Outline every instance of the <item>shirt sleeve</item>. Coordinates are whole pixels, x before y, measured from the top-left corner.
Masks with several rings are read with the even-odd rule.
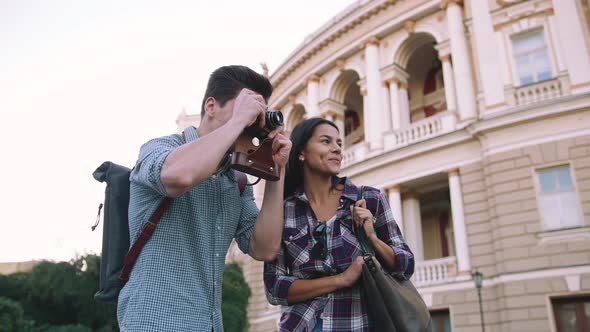
[[[168,155],[177,147],[181,145],[180,135],[174,135],[150,140],[141,147],[138,160],[130,176],[130,181],[150,188],[162,196],[167,196],[166,192],[160,177],[162,166]]]
[[[253,195],[253,191],[252,186],[246,186],[246,187],[241,198],[241,210],[240,221],[237,228],[235,238],[239,248],[243,253],[248,254],[250,240],[254,230],[254,226],[259,213],[259,209],[256,205]]]
[[[286,265],[286,254],[284,245],[282,245],[276,258],[273,262],[264,262],[264,271],[263,275],[266,295],[270,304],[277,305],[289,305],[287,299],[288,290],[291,285],[297,278],[289,275]]]
[[[406,279],[410,278],[414,271],[414,256],[404,239],[398,225],[394,219],[388,200],[383,192],[373,189],[370,196],[373,198],[373,202],[367,201],[368,206],[371,211],[375,211],[374,222],[375,231],[378,237],[393,249],[395,256],[394,270],[390,271],[392,275],[401,276]]]

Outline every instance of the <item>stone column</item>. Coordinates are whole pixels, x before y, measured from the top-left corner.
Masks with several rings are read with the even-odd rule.
[[[382,99],[381,103],[383,111],[382,118],[379,119],[379,122],[382,123],[383,129],[382,127],[383,132],[391,132],[393,127],[392,126],[392,113],[390,103],[389,87],[387,82],[383,81],[381,84],[381,91],[380,95]]]
[[[442,63],[443,71],[445,95],[447,106],[447,110],[453,111],[457,112],[456,98],[456,94],[454,78],[453,70],[450,58],[450,55],[446,54],[448,55],[441,56],[440,59]]]
[[[382,105],[382,94],[381,81],[379,67],[379,39],[372,37],[363,42],[366,68],[367,100],[368,107],[363,110],[371,119],[369,128],[365,127],[365,134],[369,142],[371,150],[378,150],[383,148],[383,139],[382,134],[384,131],[383,123],[384,113]]]
[[[448,171],[449,181],[449,187],[452,213],[453,223],[454,240],[455,244],[458,268],[459,272],[469,272],[471,269],[468,245],[465,221],[464,215],[462,193],[459,172],[456,168],[452,170]]]
[[[399,86],[399,82],[395,79],[388,80],[390,101],[392,117],[392,129],[395,131],[401,129],[401,123],[402,121],[400,97]]]
[[[584,29],[580,20],[576,3],[576,0],[553,0],[553,7],[557,24],[556,28],[558,33],[561,50],[556,51],[563,51],[570,79],[572,89],[589,86],[590,76],[590,59],[588,49],[583,30]],[[550,32],[544,32],[546,35]]]
[[[474,119],[477,115],[475,93],[473,83],[473,76],[465,32],[461,5],[463,0],[441,0],[441,8],[446,10],[448,27],[450,38],[450,43],[453,60],[453,66],[457,93],[457,100],[461,120],[465,120]]]
[[[320,116],[319,103],[319,85],[320,77],[314,74],[310,76],[307,80],[307,96],[308,110],[307,108],[308,117],[316,117]]]
[[[501,62],[497,60],[504,54],[500,54],[495,42],[496,36],[492,24],[489,5],[488,1],[479,1],[475,2],[471,1],[471,10],[473,18],[473,27],[474,41],[477,52],[477,58],[478,64],[484,96],[486,106],[499,106],[505,103],[504,88],[502,78],[502,73]]]
[[[395,186],[388,189],[388,198],[389,202],[393,215],[394,219],[398,225],[404,236],[405,236],[405,232],[403,222],[402,213],[402,209],[401,192],[399,186]]]
[[[410,193],[405,195],[402,204],[404,228],[405,231],[404,236],[413,254],[416,261],[424,261],[424,251],[422,229],[420,206],[417,194],[413,193]]]
[[[399,91],[400,113],[400,122],[401,128],[406,128],[410,125],[411,121],[410,114],[409,100],[408,89],[408,84],[405,82],[399,82]]]

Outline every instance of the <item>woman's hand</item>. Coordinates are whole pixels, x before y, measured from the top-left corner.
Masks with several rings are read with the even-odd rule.
[[[356,202],[353,207],[351,204],[351,214],[353,217],[353,221],[357,227],[363,227],[366,235],[370,239],[376,235],[373,224],[373,216],[371,212],[366,208],[366,199],[361,199]]]
[[[339,279],[339,284],[340,288],[350,287],[357,281],[360,276],[362,272],[362,265],[364,264],[364,260],[362,256],[357,256],[355,260],[351,264],[345,271],[338,275]]]

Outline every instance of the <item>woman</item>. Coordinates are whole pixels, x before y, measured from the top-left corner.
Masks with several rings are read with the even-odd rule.
[[[355,283],[361,274],[363,261],[361,248],[354,233],[355,227],[363,227],[382,266],[395,275],[410,279],[414,268],[413,255],[405,242],[395,221],[386,198],[378,189],[367,187],[363,190],[363,199],[357,201],[357,188],[350,180],[336,176],[340,172],[342,157],[342,144],[337,126],[328,120],[317,118],[312,118],[302,122],[295,127],[291,135],[292,147],[286,170],[284,213],[283,245],[276,260],[264,265],[264,279],[267,297],[271,304],[286,306],[279,323],[280,331],[369,331],[370,324],[366,306],[362,301],[360,287]]]

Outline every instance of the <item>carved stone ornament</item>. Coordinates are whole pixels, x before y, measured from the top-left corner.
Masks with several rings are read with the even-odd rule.
[[[341,71],[343,71],[345,68],[346,61],[343,59],[338,59],[336,62],[336,67]]]
[[[463,4],[463,0],[441,0],[440,7],[441,9],[446,10],[447,6],[451,4],[458,4],[456,5],[462,6]]]
[[[404,28],[409,34],[413,34],[415,32],[416,22],[417,21],[409,20],[404,23]]]
[[[378,46],[380,43],[379,39],[377,37],[373,36],[370,37],[364,40],[361,44],[361,48],[363,48],[363,49],[368,45],[373,45]]]

